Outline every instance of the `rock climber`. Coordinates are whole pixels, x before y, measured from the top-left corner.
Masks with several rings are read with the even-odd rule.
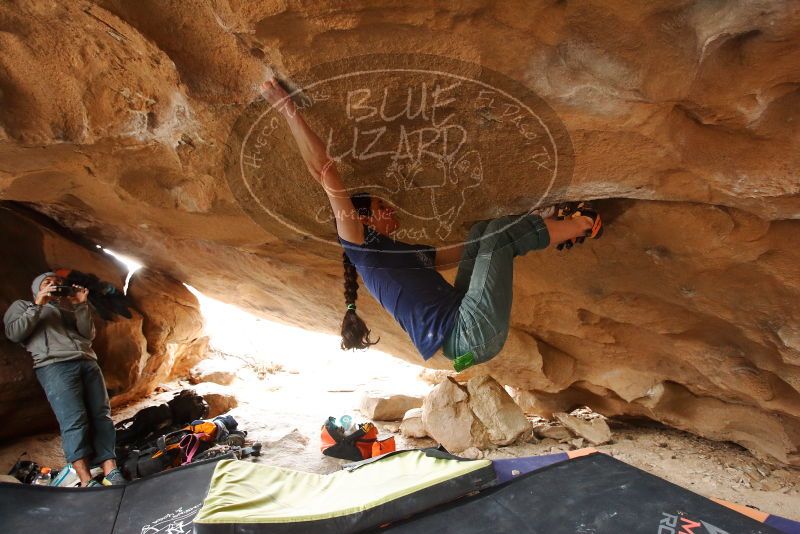
[[[552,243],[569,247],[588,238],[599,238],[603,228],[599,213],[587,202],[560,205],[553,217],[544,218],[533,213],[478,222],[473,225],[465,244],[437,248],[400,242],[391,237],[401,226],[388,200],[364,193],[349,194],[321,139],[312,131],[280,83],[272,77],[261,85],[261,94],[285,119],[309,172],[322,186],[333,210],[339,241],[343,248],[345,312],[341,327],[342,349],[363,349],[375,344],[365,323],[356,311],[358,273],[370,292],[403,328],[424,359],[429,359],[440,349],[459,371],[473,365],[488,361],[499,353],[508,336],[512,301],[513,259],[530,251],[543,249]],[[459,267],[453,286],[439,272],[457,263]]]

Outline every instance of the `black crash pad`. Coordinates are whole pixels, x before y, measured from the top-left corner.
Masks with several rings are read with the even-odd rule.
[[[520,533],[663,534],[732,534],[781,533],[774,529],[690,491],[603,454],[596,453],[549,466],[522,476],[504,484],[482,491],[478,494],[431,510],[381,530],[397,534],[414,534],[432,532],[465,534],[470,533]]]
[[[95,534],[163,534],[192,533],[192,520],[203,503],[216,462],[231,455],[216,458],[173,469],[135,481],[123,487],[79,488],[42,487],[23,484],[0,483],[0,531],[18,534],[84,534],[88,532]]]

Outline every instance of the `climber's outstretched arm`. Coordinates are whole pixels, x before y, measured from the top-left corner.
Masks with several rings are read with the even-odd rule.
[[[346,241],[361,244],[364,240],[363,226],[358,218],[348,192],[343,183],[333,160],[328,157],[324,144],[315,132],[311,130],[284,89],[280,86],[276,79],[272,78],[262,84],[261,91],[266,101],[275,107],[278,112],[285,118],[310,174],[322,185],[335,215],[338,235]]]

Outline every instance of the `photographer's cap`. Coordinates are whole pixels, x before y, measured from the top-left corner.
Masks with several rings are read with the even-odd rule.
[[[33,280],[31,288],[33,293],[34,299],[39,291],[41,284],[46,277],[51,276],[56,276],[56,273],[52,272],[46,272],[39,275]]]

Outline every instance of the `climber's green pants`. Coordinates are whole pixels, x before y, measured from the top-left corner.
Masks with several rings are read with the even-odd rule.
[[[464,293],[454,327],[442,346],[445,357],[454,360],[455,369],[460,370],[474,364],[486,362],[499,353],[508,335],[513,293],[513,259],[532,250],[547,248],[550,241],[549,233],[543,219],[537,215],[509,216],[477,223],[471,228],[455,281],[455,288]]]

